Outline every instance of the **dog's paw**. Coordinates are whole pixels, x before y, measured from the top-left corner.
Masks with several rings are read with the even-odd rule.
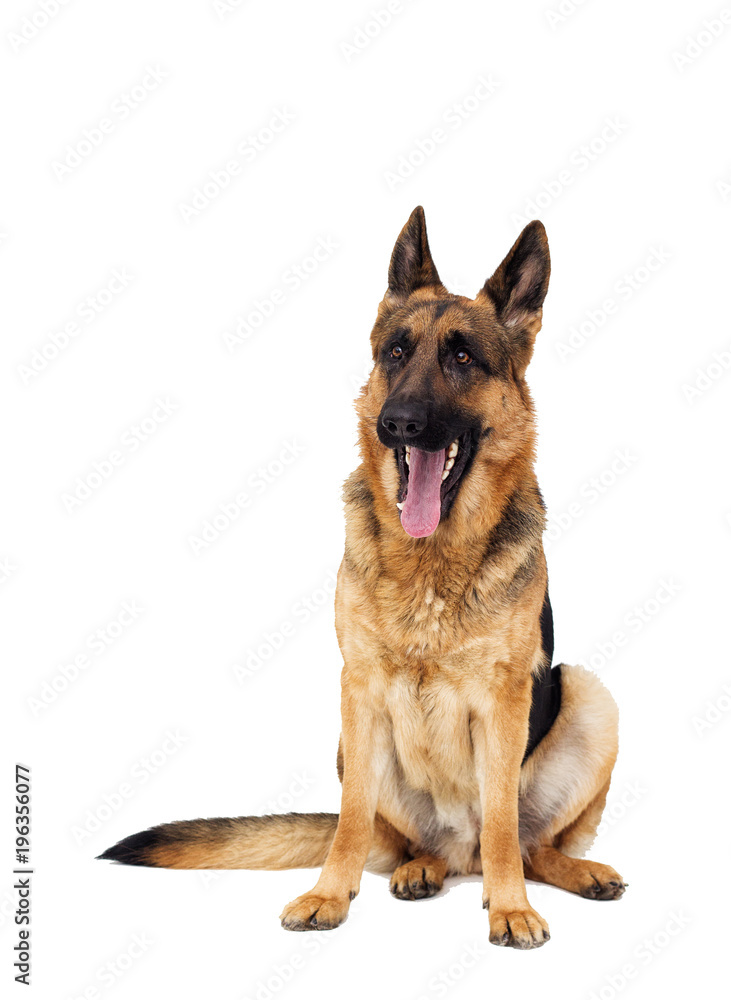
[[[285,907],[280,917],[282,928],[293,931],[324,930],[332,929],[344,922],[348,914],[350,900],[320,896],[313,893],[308,893],[297,898]]]
[[[414,900],[432,896],[439,892],[443,886],[444,880],[444,874],[436,866],[429,864],[423,864],[419,859],[402,864],[393,874],[390,881],[390,891],[396,898]]]
[[[492,944],[526,950],[540,947],[551,938],[546,921],[534,910],[528,906],[519,910],[505,911],[490,907],[489,913],[490,929],[489,939]]]
[[[620,875],[611,867],[600,863],[588,862],[586,868],[582,873],[581,882],[578,888],[579,894],[585,898],[601,900],[611,900],[621,898],[627,886]]]

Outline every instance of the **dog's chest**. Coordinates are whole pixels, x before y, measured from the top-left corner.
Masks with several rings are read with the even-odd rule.
[[[415,669],[400,672],[392,678],[386,696],[386,706],[391,722],[395,756],[409,787],[447,798],[455,794],[460,797],[476,783],[470,727],[470,711],[457,683],[437,669]]]
[[[390,580],[382,589],[370,625],[385,641],[398,661],[409,662],[416,659],[438,659],[458,657],[473,646],[489,643],[490,632],[486,605],[472,607],[465,601],[463,590],[455,593],[437,591],[434,587],[415,581],[409,590]]]
[[[404,641],[415,646],[420,642],[427,644],[438,644],[440,635],[451,635],[454,631],[456,620],[455,608],[452,602],[436,593],[431,585],[422,585],[414,588],[412,595],[401,594],[401,600],[404,606],[407,627],[404,634]]]

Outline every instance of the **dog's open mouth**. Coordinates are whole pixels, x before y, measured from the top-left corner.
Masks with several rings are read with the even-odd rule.
[[[475,450],[474,437],[472,431],[467,431],[454,440],[448,447],[435,452],[428,452],[413,446],[398,447],[395,451],[400,480],[397,508],[401,511],[401,523],[405,531],[413,537],[426,537],[435,531],[442,517],[447,516]]]

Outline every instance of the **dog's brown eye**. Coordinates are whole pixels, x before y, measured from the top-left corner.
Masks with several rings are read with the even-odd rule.
[[[404,353],[403,349],[400,345],[396,344],[392,346],[390,353],[391,357],[398,359],[402,358]]]
[[[455,358],[457,362],[462,365],[467,365],[471,363],[472,359],[470,355],[466,350],[460,350],[456,352]]]

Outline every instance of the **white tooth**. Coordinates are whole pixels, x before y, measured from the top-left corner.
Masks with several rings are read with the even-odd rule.
[[[407,454],[410,454],[411,448],[411,446],[406,446],[406,448],[405,449]]]
[[[399,502],[401,503],[397,503],[396,505],[399,510],[403,510],[404,504],[403,502]]]
[[[446,462],[444,468],[445,470],[449,471],[454,465],[454,458],[449,458]]]
[[[406,463],[410,465],[410,456],[408,452],[406,454]]]
[[[449,474],[449,471],[445,469],[445,471],[443,471],[441,479],[442,479],[442,481],[446,480]]]
[[[449,449],[448,456],[450,458],[455,458],[458,453],[458,442],[454,441],[451,445]]]

